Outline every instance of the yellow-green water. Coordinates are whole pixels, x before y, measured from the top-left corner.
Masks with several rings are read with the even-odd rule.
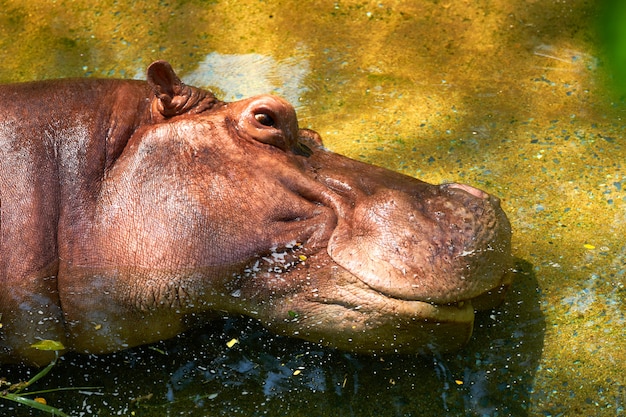
[[[520,260],[518,283],[503,309],[480,317],[475,339],[466,349],[448,358],[354,358],[308,345],[277,349],[267,358],[251,347],[233,353],[225,344],[235,332],[228,323],[200,341],[200,351],[214,355],[201,359],[154,359],[159,369],[150,369],[150,361],[124,356],[90,361],[78,358],[67,360],[52,386],[106,385],[97,395],[54,396],[55,405],[90,415],[120,412],[142,415],[250,415],[439,415],[620,416],[626,414],[626,320],[624,312],[626,260],[626,104],[620,99],[622,72],[612,73],[608,56],[619,57],[624,40],[603,38],[607,24],[626,22],[626,12],[609,2],[611,19],[601,19],[598,5],[589,1],[484,0],[480,1],[174,1],[5,1],[0,2],[0,82],[63,77],[138,77],[154,59],[168,59],[187,82],[214,89],[228,99],[269,91],[286,95],[298,109],[301,126],[318,130],[331,150],[432,182],[455,181],[469,183],[501,197],[514,229],[513,252]],[[186,371],[191,381],[176,389],[171,374]],[[152,393],[152,398],[138,405],[129,399]],[[243,323],[238,332],[259,332]],[[311,352],[298,362],[294,357],[301,350]],[[270,380],[273,372],[280,376],[280,385]],[[301,366],[300,376],[286,371]],[[91,381],[101,367],[107,371]],[[211,368],[223,378],[210,377]],[[128,375],[129,360],[136,368]],[[268,386],[280,395],[263,391]]]

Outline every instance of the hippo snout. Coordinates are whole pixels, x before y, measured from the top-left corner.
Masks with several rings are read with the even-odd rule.
[[[451,304],[472,299],[501,285],[510,261],[510,225],[497,198],[471,186],[453,183],[436,186],[407,188],[402,190],[385,188],[357,200],[351,219],[340,218],[329,243],[328,251],[333,260],[356,276],[373,289],[394,298],[440,304]]]

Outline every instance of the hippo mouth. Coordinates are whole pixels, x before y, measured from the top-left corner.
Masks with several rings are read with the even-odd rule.
[[[434,322],[458,321],[462,320],[473,319],[473,312],[493,308],[500,304],[512,281],[512,275],[510,270],[504,271],[498,284],[477,295],[469,295],[445,302],[438,301],[399,297],[391,292],[368,285],[365,280],[338,265],[333,265],[331,269],[330,275],[337,291],[331,296],[326,295],[320,301],[321,303],[339,305],[347,309],[360,310],[366,305],[376,305],[378,310],[382,311],[389,307],[397,315],[411,316],[415,315]]]
[[[326,296],[321,301],[322,303],[340,305],[348,309],[359,310],[369,306],[375,306],[380,311],[390,306],[395,315],[402,316],[418,315],[423,318],[427,318],[435,322],[462,320],[473,310],[471,306],[471,299],[441,304],[430,301],[401,298],[369,286],[365,281],[349,271],[335,264],[331,269],[330,275],[332,280],[336,285],[337,293],[330,297]]]
[[[422,354],[443,353],[456,350],[468,342],[472,334],[476,309],[490,307],[500,302],[505,288],[505,280],[501,286],[475,298],[440,304],[435,302],[401,298],[369,286],[364,280],[330,260],[326,266],[316,271],[316,275],[304,279],[306,292],[296,292],[281,300],[266,304],[250,315],[258,318],[269,328],[278,333],[307,340],[328,347],[364,354],[380,353]],[[326,254],[318,254],[306,259],[314,263],[322,261]]]

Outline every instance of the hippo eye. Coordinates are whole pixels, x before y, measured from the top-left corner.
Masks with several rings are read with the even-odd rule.
[[[272,127],[276,124],[274,120],[269,114],[265,113],[258,113],[254,115],[255,119],[260,123],[265,126]]]

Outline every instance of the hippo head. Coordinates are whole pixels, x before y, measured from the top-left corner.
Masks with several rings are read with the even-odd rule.
[[[76,261],[64,268],[75,276],[99,277],[94,286],[101,290],[103,281],[116,279],[110,303],[138,317],[156,317],[149,325],[157,336],[141,335],[140,343],[179,332],[180,324],[211,310],[252,316],[277,333],[355,352],[393,352],[418,353],[456,349],[471,336],[475,310],[496,306],[510,282],[511,254],[511,228],[497,198],[470,186],[459,184],[432,185],[392,171],[343,157],[325,149],[317,132],[299,128],[294,108],[281,98],[265,95],[230,103],[219,102],[210,93],[183,85],[167,63],[160,61],[148,68],[148,81],[155,94],[151,106],[152,122],[139,128],[105,177],[91,236],[103,250],[82,250]],[[92,314],[90,322],[104,322],[93,315],[94,305],[74,301],[72,294],[86,289],[78,279],[62,285],[61,300],[68,319]],[[128,330],[124,337],[128,344],[135,344]]]

